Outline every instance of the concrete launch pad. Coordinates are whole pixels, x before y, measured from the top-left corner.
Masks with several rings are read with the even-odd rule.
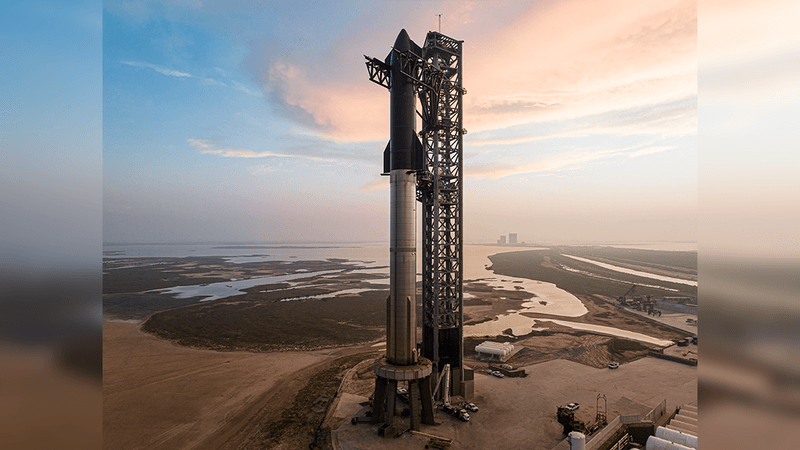
[[[667,411],[674,410],[674,406],[697,402],[697,368],[674,362],[648,357],[621,366],[617,370],[600,369],[561,359],[524,367],[530,376],[523,378],[497,378],[475,370],[475,396],[471,399],[479,408],[478,412],[470,413],[470,422],[461,422],[441,411],[436,411],[436,420],[440,425],[421,425],[421,432],[453,439],[452,449],[518,448],[550,450],[564,439],[563,429],[556,419],[557,407],[574,401],[581,404],[575,416],[587,423],[594,422],[596,397],[599,392],[608,396],[608,421],[620,415],[645,414],[664,399],[667,399]],[[407,432],[394,439],[386,439],[377,435],[378,426],[365,423],[351,424],[348,416],[332,434],[333,448],[342,450],[423,448],[429,438]],[[356,414],[361,407],[355,402],[349,402],[349,408],[341,408],[336,415]],[[461,400],[453,398],[454,404]]]

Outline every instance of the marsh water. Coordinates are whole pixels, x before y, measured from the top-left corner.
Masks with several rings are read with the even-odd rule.
[[[136,257],[194,257],[217,256],[232,264],[250,263],[262,261],[315,261],[331,259],[344,260],[353,268],[326,271],[299,270],[291,274],[240,279],[190,286],[178,286],[157,290],[165,294],[173,294],[179,298],[205,296],[204,301],[245,294],[244,289],[276,283],[288,283],[292,289],[302,280],[311,277],[331,277],[346,270],[355,273],[386,276],[367,280],[373,289],[387,289],[389,280],[389,251],[387,243],[365,243],[361,244],[324,244],[308,245],[286,244],[215,244],[170,244],[104,245],[104,257],[119,260],[131,259],[131,265],[136,265]],[[495,254],[512,251],[531,250],[536,248],[466,244],[464,248],[464,281],[485,283],[495,290],[523,290],[535,294],[534,300],[523,303],[521,310],[512,310],[489,321],[464,327],[464,336],[495,336],[510,328],[515,335],[527,334],[533,329],[544,329],[547,322],[541,319],[532,319],[521,314],[525,312],[543,313],[567,318],[581,316],[589,312],[577,297],[547,282],[496,274],[489,269],[491,262],[488,257]],[[665,342],[651,337],[614,328],[592,326],[593,331],[666,345]],[[344,294],[359,293],[370,289],[358,288],[311,296],[298,296],[297,298],[329,298]],[[561,325],[584,329],[590,326],[568,321],[552,321]],[[418,281],[421,273],[421,259],[417,257]],[[474,294],[465,291],[465,298]]]

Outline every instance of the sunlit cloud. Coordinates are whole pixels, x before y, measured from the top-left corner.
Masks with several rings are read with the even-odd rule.
[[[250,95],[258,97],[263,97],[263,93],[260,91],[252,90],[248,88],[242,84],[236,81],[232,80],[231,81],[231,82],[236,90],[238,90],[247,94]]]
[[[207,140],[190,138],[186,140],[189,144],[189,145],[196,149],[201,150],[211,149],[214,146]]]
[[[281,168],[275,166],[263,165],[257,165],[259,166],[254,166],[250,168],[251,173],[255,175],[264,175],[272,173],[281,170]]]
[[[219,155],[224,157],[243,158],[259,158],[275,156],[286,156],[267,151],[257,152],[248,149],[238,148],[228,148],[226,149],[221,149],[203,150],[202,154],[210,154]]]
[[[258,152],[244,148],[213,148],[214,146],[209,140],[188,138],[187,141],[189,145],[205,154],[209,154],[232,158],[263,158],[268,157],[291,158],[301,158],[315,161],[334,162],[333,159],[309,155],[278,153],[270,151],[264,151]]]
[[[381,177],[382,152],[389,137],[389,91],[369,81],[362,54],[384,59],[401,26],[421,45],[427,30],[437,30],[437,14],[442,12],[442,32],[464,42],[464,128],[463,175],[483,192],[472,192],[474,214],[468,217],[470,238],[496,235],[491,209],[513,211],[500,219],[504,222],[520,221],[532,236],[547,228],[567,229],[501,205],[538,199],[566,210],[578,210],[589,198],[611,192],[636,198],[624,205],[637,215],[663,199],[689,212],[697,203],[689,194],[696,185],[697,111],[696,0],[580,2],[576,0],[384,2],[377,6],[352,1],[344,5],[317,4],[313,11],[288,1],[275,8],[237,2],[203,2],[203,8],[188,7],[184,2],[147,2],[148,16],[157,25],[181,17],[181,35],[194,45],[162,49],[146,27],[139,27],[137,37],[154,43],[142,51],[112,52],[161,64],[115,60],[108,70],[137,81],[149,97],[136,104],[156,105],[172,123],[164,129],[160,120],[148,120],[149,106],[132,115],[121,102],[116,123],[135,118],[135,126],[121,126],[106,135],[116,140],[140,129],[156,134],[164,130],[162,147],[178,142],[171,154],[186,156],[205,170],[258,178],[259,184],[305,214],[318,215],[319,206],[331,206],[331,195],[307,196],[283,175],[293,170],[326,191],[355,190],[344,197],[356,207],[339,209],[369,211],[373,202],[389,189],[388,177]],[[123,170],[128,159],[108,160],[107,169]],[[663,221],[653,221],[654,236],[664,229]],[[108,6],[127,23],[131,20],[117,11],[123,6]],[[579,221],[572,230],[579,237],[585,233]],[[115,101],[131,100],[122,94]],[[186,176],[203,176],[200,170]],[[290,218],[295,210],[281,212]],[[589,185],[593,191],[579,195]],[[654,183],[628,182],[644,179]]]
[[[653,147],[650,147],[639,150],[628,154],[628,158],[629,157],[633,158],[658,153],[675,149],[677,147],[671,146],[657,146]]]
[[[657,3],[628,0],[596,3],[573,0],[536,3],[501,26],[492,29],[458,24],[471,22],[481,4],[459,9],[464,17],[449,18],[464,34],[453,37],[465,40],[465,60],[469,62],[464,81],[469,93],[464,99],[465,127],[472,133],[537,123],[554,123],[579,119],[607,113],[652,108],[696,98],[696,0],[667,0]],[[257,74],[270,94],[270,99],[290,117],[330,140],[358,142],[385,139],[388,133],[388,95],[385,90],[365,82],[366,74],[362,66],[327,72],[325,77],[319,77],[320,70],[341,64],[342,54],[335,49],[313,63],[294,61],[283,55],[276,55],[259,67]],[[670,136],[692,133],[693,125],[685,122],[651,122],[649,132]],[[641,134],[642,130],[629,126],[621,119],[603,125],[604,132]],[[366,31],[355,31],[359,40],[367,40]],[[589,131],[570,130],[571,136]],[[502,9],[504,2],[498,2],[493,8]],[[580,33],[575,32],[576,23],[580,23]],[[697,115],[694,106],[689,114]],[[411,36],[418,41],[424,36]]]
[[[362,142],[388,138],[389,124],[387,107],[389,95],[386,90],[367,83],[337,83],[311,77],[306,69],[283,60],[276,60],[270,64],[266,73],[266,79],[271,97],[278,105],[282,106],[286,115],[296,121],[312,128],[325,138],[338,142]]]
[[[364,191],[370,191],[387,190],[389,187],[389,182],[388,177],[377,177],[370,182],[359,187],[359,190]]]
[[[580,169],[589,163],[625,155],[632,155],[631,150],[637,147],[633,147],[592,150],[575,150],[558,154],[550,158],[535,162],[523,164],[506,164],[502,163],[482,164],[473,164],[464,168],[464,177],[476,179],[495,179],[513,175],[560,172]],[[636,156],[667,150],[672,148],[672,147],[652,147],[637,151],[642,154]]]
[[[529,11],[486,40],[475,44],[474,49],[480,56],[478,62],[472,65],[468,80],[469,95],[465,97],[465,111],[470,113],[467,128],[477,131],[534,122],[575,119],[605,112],[647,107],[696,96],[696,2],[680,0],[645,4],[635,1],[601,2],[582,2],[570,1],[543,3]],[[580,33],[575,32],[575,23],[581,23]]]
[[[171,69],[153,64],[144,62],[128,61],[121,61],[121,63],[127,65],[135,67],[142,67],[149,68],[164,75],[182,78],[192,78],[199,79],[199,85],[208,86],[216,85],[225,87],[229,86],[225,82],[217,80],[213,78],[201,77],[193,75],[189,73]],[[233,89],[237,90],[256,97],[263,97],[263,93],[259,90],[254,90],[249,88],[243,84],[234,80],[228,80],[232,85]],[[223,73],[222,69],[214,68],[219,72]]]
[[[537,129],[523,128],[518,131],[503,130],[499,137],[491,137],[492,132],[480,133],[464,136],[465,144],[469,147],[517,145],[540,140],[560,138],[573,138],[602,135],[628,136],[635,135],[648,135],[652,137],[677,137],[697,134],[697,119],[696,98],[692,97],[672,104],[628,111],[607,113],[574,121],[539,124]],[[510,134],[518,136],[507,137]],[[548,131],[542,132],[542,128]]]
[[[144,67],[149,68],[155,71],[164,75],[172,76],[177,77],[193,77],[191,74],[174,70],[153,64],[143,62],[129,61],[121,61],[121,63],[131,66],[138,67]]]

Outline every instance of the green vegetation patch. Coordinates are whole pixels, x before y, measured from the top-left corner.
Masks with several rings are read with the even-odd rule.
[[[287,301],[265,300],[261,297],[250,294],[212,301],[160,312],[152,315],[142,326],[143,330],[181,345],[222,350],[278,351],[305,350],[343,346],[375,341],[383,336],[385,327],[386,291],[368,291],[359,295],[325,299],[302,299]],[[310,292],[303,295],[314,295]]]
[[[596,260],[606,260],[624,263],[628,262],[644,266],[650,265],[655,268],[660,267],[675,269],[688,269],[697,272],[697,252],[691,251],[662,251],[639,249],[632,249],[609,247],[570,246],[553,248],[559,252]]]
[[[697,297],[697,287],[683,284],[660,281],[614,271],[560,255],[563,248],[553,248],[545,250],[531,250],[497,254],[489,257],[493,264],[491,268],[497,274],[533,279],[552,283],[565,290],[574,294],[597,294],[613,297],[620,297],[630,288],[631,284],[638,284],[637,293],[641,295],[651,295],[656,297],[673,296],[686,296]],[[673,290],[644,287],[645,284],[662,286]],[[665,257],[674,252],[660,252],[650,251],[654,253],[664,253]]]

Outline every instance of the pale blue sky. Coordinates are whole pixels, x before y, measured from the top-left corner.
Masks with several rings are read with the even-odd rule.
[[[696,240],[697,176],[696,3],[679,0],[646,6],[634,1],[601,5],[583,2],[357,2],[301,2],[143,1],[105,2],[103,14],[103,242],[246,241],[379,241],[389,237],[388,182],[380,176],[382,151],[388,138],[388,92],[368,81],[362,54],[384,58],[401,27],[419,43],[438,25],[437,13],[442,13],[442,32],[464,41],[465,129],[465,237],[468,242],[494,242],[500,235],[515,231],[523,241],[550,243],[618,243]]]

